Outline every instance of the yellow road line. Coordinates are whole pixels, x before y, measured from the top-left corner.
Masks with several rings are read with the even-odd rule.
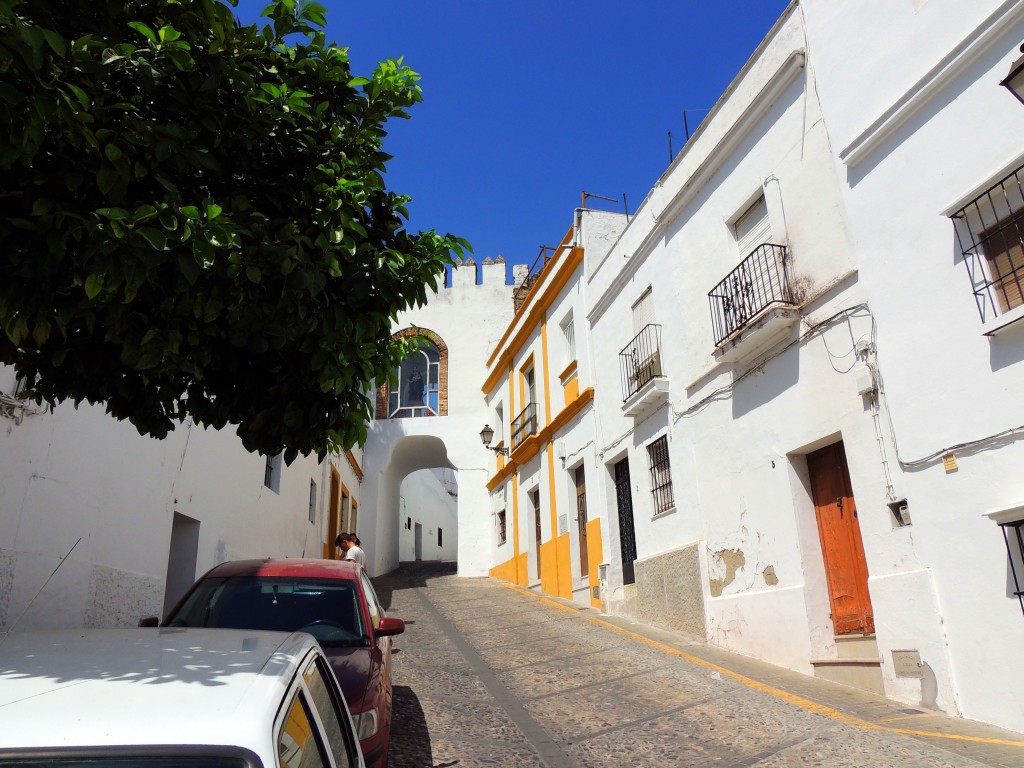
[[[682,651],[660,642],[594,617],[583,617],[587,621],[648,645],[697,665],[717,672],[755,690],[766,693],[801,708],[846,724],[869,730],[959,741],[1024,748],[1024,741],[1017,741],[910,729],[879,725],[766,684]],[[497,582],[502,586],[532,597],[546,604],[567,612],[579,615],[579,609],[567,606],[516,585],[503,582]]]
[[[932,717],[936,717],[939,713],[922,713],[913,714],[900,716],[899,717],[885,718],[880,719],[879,722],[891,722],[903,720],[911,720]]]

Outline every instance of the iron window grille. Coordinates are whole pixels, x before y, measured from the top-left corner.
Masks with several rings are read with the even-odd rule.
[[[623,396],[624,402],[642,389],[650,381],[663,375],[660,354],[661,325],[648,324],[635,336],[619,354]]]
[[[1021,588],[1024,581],[1024,519],[1005,523],[1000,524],[1004,537],[1013,584],[1013,594],[1017,598],[1024,613],[1024,589]]]
[[[532,402],[527,405],[513,421],[511,429],[512,435],[512,446],[513,450],[523,443],[529,437],[537,433],[537,404]]]
[[[775,305],[793,306],[794,302],[788,271],[787,247],[781,245],[766,243],[759,246],[708,293],[712,320],[714,342],[717,347],[735,333],[745,327],[764,311]]]
[[[655,514],[660,514],[669,510],[675,506],[672,484],[667,436],[662,436],[647,446],[649,460],[651,487],[654,504]]]
[[[497,513],[498,541],[499,545],[506,543],[507,534],[506,533],[506,514],[505,510],[502,510]]]
[[[980,315],[983,322],[1024,304],[1024,199],[1024,166],[1021,166],[966,205],[951,216]]]
[[[310,484],[309,507],[309,521],[312,525],[316,523],[317,487],[315,481],[311,480]]]

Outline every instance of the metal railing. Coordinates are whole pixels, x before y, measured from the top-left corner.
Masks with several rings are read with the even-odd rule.
[[[536,259],[530,267],[525,279],[513,292],[514,311],[518,311],[525,302],[534,286],[539,279],[542,272],[559,248],[542,245]]]
[[[512,422],[511,429],[512,449],[514,450],[530,436],[537,433],[537,407],[536,403],[529,403]]]
[[[787,250],[785,246],[767,243],[759,246],[708,293],[712,318],[714,342],[717,346],[765,310],[774,305],[794,305],[793,296],[789,280],[787,261]]]
[[[653,379],[663,375],[660,354],[661,325],[649,324],[641,330],[619,354],[623,396],[625,402]]]

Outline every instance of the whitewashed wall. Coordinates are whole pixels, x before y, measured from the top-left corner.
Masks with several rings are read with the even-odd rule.
[[[449,350],[448,416],[438,417],[377,420],[372,426],[363,452],[366,471],[362,491],[366,508],[376,515],[376,529],[361,532],[371,574],[385,573],[397,567],[400,560],[401,483],[409,473],[442,466],[457,470],[459,481],[457,558],[460,576],[484,576],[490,567],[489,548],[493,525],[489,496],[486,489],[487,467],[493,456],[480,442],[479,432],[491,417],[480,388],[486,374],[486,362],[513,316],[512,287],[506,284],[504,263],[500,264],[458,267],[453,272],[451,287],[439,289],[424,306],[402,314],[394,326],[395,332],[414,326],[432,331],[442,338]],[[476,285],[478,269],[482,282]]]
[[[862,281],[878,325],[878,362],[884,377],[884,396],[898,450],[893,457],[903,464],[898,486],[909,502],[914,526],[900,534],[912,540],[916,557],[905,580],[882,577],[872,581],[872,598],[903,606],[908,620],[894,624],[886,615],[878,631],[884,654],[923,643],[922,656],[928,663],[941,652],[949,656],[950,667],[937,670],[940,705],[969,717],[1024,730],[1024,663],[1018,650],[1024,645],[1024,621],[1018,601],[1008,595],[1006,549],[999,529],[984,513],[1024,503],[1020,469],[1024,452],[1018,440],[983,440],[1024,423],[1024,331],[1019,323],[991,337],[979,314],[948,213],[953,202],[980,192],[1024,163],[1024,107],[1000,86],[1024,39],[1024,3],[989,0],[967,3],[945,0],[893,3],[875,0],[853,5],[803,0],[823,111],[831,135]],[[887,670],[887,692],[914,703],[921,695],[921,681],[896,678]],[[912,627],[915,618],[938,616],[941,627],[924,637]],[[956,454],[958,469],[946,472],[940,457],[948,450]],[[923,596],[927,583],[934,591],[930,599]]]
[[[402,482],[400,492],[399,558],[401,562],[416,561],[415,532],[418,524],[422,532],[420,559],[427,561],[455,561],[457,557],[458,523],[457,486],[448,488],[443,473],[434,468],[410,473]],[[438,534],[441,530],[441,546],[438,545]]]
[[[162,613],[174,512],[199,522],[195,576],[228,559],[273,556],[321,556],[321,498],[317,498],[316,523],[309,523],[310,481],[323,491],[323,470],[315,458],[298,460],[282,470],[280,494],[264,486],[265,458],[247,453],[235,435],[183,425],[162,441],[140,436],[130,424],[114,420],[97,407],[60,405],[53,412],[26,416],[20,425],[0,419],[0,627],[20,629],[135,625],[140,617]],[[7,368],[5,386],[14,384]],[[46,580],[66,555],[52,580]]]

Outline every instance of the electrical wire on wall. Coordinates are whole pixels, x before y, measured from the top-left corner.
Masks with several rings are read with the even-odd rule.
[[[870,342],[864,346],[863,338],[854,343],[854,351],[867,367],[876,391],[869,397],[889,500],[895,500],[889,460],[886,452],[881,422],[881,414],[884,409],[889,433],[897,463],[904,470],[919,469],[934,463],[951,453],[984,449],[1002,444],[1024,433],[1024,424],[983,437],[940,448],[920,458],[908,460],[901,455],[890,408],[887,401],[885,385],[878,356],[876,337],[876,321],[867,303],[861,303],[844,309],[811,326],[794,340],[777,350],[737,377],[729,384],[718,388],[682,411],[672,411],[673,423],[698,413],[713,403],[730,397],[737,384],[745,379],[763,371],[766,365],[796,346],[853,317],[866,316],[871,319]],[[846,357],[850,354],[836,355],[826,346],[830,359]],[[627,437],[627,433],[611,443],[606,450]],[[837,372],[846,373],[853,369],[841,370],[833,366]]]

